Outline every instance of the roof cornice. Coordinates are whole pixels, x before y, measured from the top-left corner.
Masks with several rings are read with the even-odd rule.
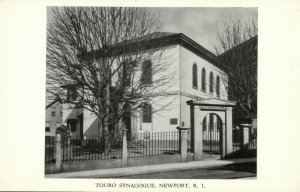
[[[102,50],[98,50],[87,53],[90,54],[94,55],[97,57],[101,57],[98,55],[102,55],[102,57],[109,57],[113,55],[118,55],[119,51],[128,50],[128,52],[132,51],[136,51],[134,47],[138,47],[138,49],[147,50],[159,47],[164,47],[170,45],[178,44],[189,50],[207,61],[212,63],[226,72],[228,72],[228,68],[220,62],[214,54],[200,45],[196,42],[182,33],[179,33],[175,34],[167,35],[151,39],[147,39],[126,44],[122,44],[109,48],[109,51]],[[80,58],[83,55],[79,55]]]

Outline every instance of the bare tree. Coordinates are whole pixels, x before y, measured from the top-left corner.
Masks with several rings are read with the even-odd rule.
[[[153,15],[145,8],[95,7],[65,7],[52,9],[53,16],[48,25],[47,32],[47,95],[50,97],[58,97],[65,103],[69,103],[73,106],[83,108],[92,112],[99,118],[99,134],[101,130],[104,139],[105,151],[109,152],[113,138],[120,135],[118,123],[124,111],[122,107],[124,103],[130,103],[130,110],[135,110],[143,106],[144,102],[149,102],[156,95],[161,95],[162,88],[171,83],[174,76],[173,72],[165,73],[170,66],[168,58],[164,58],[163,42],[156,40],[155,35],[159,28],[160,24],[157,16]],[[64,88],[70,89],[74,92],[66,92]]]
[[[226,17],[221,20],[218,26],[216,38],[214,45],[215,50],[221,62],[229,68],[227,75],[222,77],[223,82],[226,83],[229,99],[236,101],[237,105],[235,109],[235,118],[252,121],[253,117],[255,117],[257,112],[257,34],[258,30],[257,23],[257,13],[254,14],[250,14],[248,18]]]

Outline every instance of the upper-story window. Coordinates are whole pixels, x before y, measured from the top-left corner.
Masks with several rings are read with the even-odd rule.
[[[142,107],[143,111],[143,123],[151,123],[152,121],[152,108],[150,104],[144,104],[143,109]]]
[[[142,84],[151,84],[152,82],[152,62],[150,61],[145,61],[142,66],[142,70],[141,81]]]
[[[123,85],[126,86],[130,86],[132,78],[132,73],[134,68],[136,67],[135,62],[126,62],[122,63],[123,67],[122,65],[123,69],[122,77]]]
[[[221,77],[217,76],[216,81],[216,91],[217,97],[220,97],[220,78]]]
[[[213,74],[214,73],[210,72],[209,81],[209,86],[210,90],[209,88],[210,93],[213,93],[213,85],[214,83]]]
[[[55,108],[51,108],[51,116],[55,116]]]
[[[202,81],[201,84],[202,82],[201,86],[203,92],[204,91],[205,93],[206,89],[206,71],[204,67],[202,70],[202,75],[201,73],[202,77]]]
[[[193,88],[198,88],[198,75],[197,66],[194,62],[192,69],[192,74],[193,82],[192,85],[193,83]]]

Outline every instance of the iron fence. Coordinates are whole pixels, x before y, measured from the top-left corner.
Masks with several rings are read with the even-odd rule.
[[[220,148],[221,150],[220,144],[221,146],[220,140],[221,132],[218,130],[214,129],[211,129],[203,131],[203,151],[206,152],[213,154],[220,154]]]
[[[55,137],[53,136],[46,136],[45,139],[45,164],[48,164],[55,163]]]
[[[128,141],[128,156],[129,158],[138,157],[143,157],[152,156],[163,155],[170,154],[168,155],[179,153],[179,146],[180,148],[179,139],[179,135],[178,131],[166,131],[162,132],[151,132],[137,133],[134,140]]]
[[[243,133],[241,129],[233,129],[233,152],[241,150],[245,151],[250,150],[256,150],[257,148],[257,134],[256,129],[250,129],[249,132],[249,142],[243,145],[242,142],[243,137],[242,133]]]
[[[110,146],[106,146],[108,150],[105,150],[104,138],[98,138],[98,136],[85,136],[85,138],[84,139],[76,137],[71,138],[64,141],[62,141],[62,162],[83,161],[103,160],[106,159],[118,159],[122,158],[122,141],[121,137],[115,138],[108,142]]]

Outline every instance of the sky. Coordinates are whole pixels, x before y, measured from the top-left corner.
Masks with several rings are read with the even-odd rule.
[[[153,8],[153,11],[157,12],[160,16],[162,24],[162,31],[169,32],[182,33],[189,37],[210,51],[214,52],[212,44],[216,35],[217,26],[221,19],[225,17],[235,17],[246,18],[254,14],[257,14],[257,8]]]
[[[241,8],[237,7],[233,8],[210,8],[202,7],[194,8],[196,7],[188,8],[164,8],[150,8],[150,11],[155,14],[159,14],[162,25],[161,31],[163,32],[182,33],[189,37],[210,51],[214,53],[214,49],[212,45],[216,35],[216,31],[218,23],[222,18],[229,17],[235,17],[246,18],[253,14],[257,14],[257,8]],[[47,16],[47,20],[48,22],[52,15],[50,10],[48,7]]]

